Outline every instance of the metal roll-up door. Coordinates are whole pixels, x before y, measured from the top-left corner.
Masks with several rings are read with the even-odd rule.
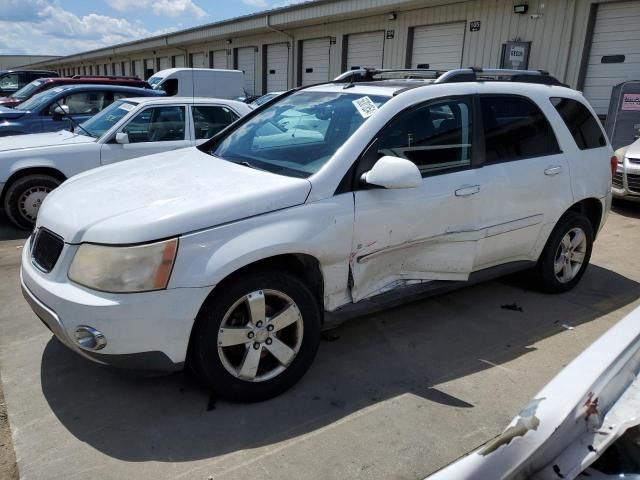
[[[186,66],[185,61],[185,56],[183,55],[177,55],[173,57],[173,67],[176,68],[182,68]]]
[[[640,79],[640,18],[640,1],[605,3],[598,5],[583,89],[584,94],[599,115],[606,115],[612,92],[612,87],[625,81]]]
[[[256,51],[255,47],[237,48],[237,69],[244,71],[244,77],[245,81],[244,88],[247,93],[251,95],[255,95],[256,89],[256,77],[255,73],[256,55]]]
[[[302,43],[301,81],[302,86],[325,82],[329,81],[330,51],[330,38],[324,38],[305,40]]]
[[[217,69],[227,69],[227,54],[226,50],[218,50],[212,52],[212,68]]]
[[[349,70],[359,67],[383,68],[384,31],[371,32],[358,34],[352,34],[348,35],[347,44],[347,54],[346,69]]]
[[[162,57],[158,59],[159,71],[164,70],[170,68],[170,61],[169,57]]]
[[[413,29],[413,42],[411,53],[411,68],[416,68],[420,67],[424,68],[448,70],[452,69],[461,68],[466,22],[455,23],[436,25],[420,26]]]
[[[144,78],[143,64],[142,60],[135,60],[133,63],[134,70],[133,74],[139,77],[140,78]]]
[[[145,79],[145,80],[149,78],[154,74],[155,70],[155,63],[153,59],[145,59],[144,64],[145,62],[145,70],[141,76],[141,78]]]
[[[288,79],[288,68],[289,48],[287,43],[266,45],[266,92],[283,91],[287,91]]]
[[[122,75],[121,67],[121,63],[119,62],[117,62],[113,64],[113,71],[114,75],[118,76]]]
[[[206,60],[205,53],[201,52],[200,53],[196,53],[192,54],[191,59],[193,69],[194,68],[204,68],[209,67],[207,66],[209,65],[205,64]]]
[[[130,66],[130,62],[128,61],[124,62],[123,63],[124,69],[123,73],[125,76],[129,76],[131,75]]]

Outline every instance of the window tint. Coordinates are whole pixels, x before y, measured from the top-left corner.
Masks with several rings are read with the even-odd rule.
[[[469,166],[471,162],[472,120],[472,109],[470,97],[459,97],[439,100],[402,113],[397,117],[383,130],[377,147],[379,156],[389,155],[408,159],[415,163],[424,175],[445,170]]]
[[[236,120],[239,117],[227,107],[217,106],[193,106],[192,111],[195,129],[195,136],[196,140],[201,139],[210,138],[227,126]]]
[[[184,140],[185,136],[185,107],[177,106],[150,107],[137,115],[124,127],[123,132],[128,134],[130,143],[170,141],[175,141]]]
[[[53,103],[49,108],[49,114],[51,114],[58,104],[68,106],[69,109],[68,114],[84,114],[93,115],[99,112],[110,103],[105,92],[80,92],[68,95]]]
[[[573,137],[578,147],[583,150],[586,149],[597,148],[607,145],[602,130],[593,116],[586,107],[580,101],[565,98],[555,97],[550,100],[562,118]]]
[[[531,101],[522,97],[506,95],[482,95],[481,103],[486,151],[486,162],[491,163],[509,161],[532,157],[551,155],[561,153],[556,138],[548,121],[540,109]]]

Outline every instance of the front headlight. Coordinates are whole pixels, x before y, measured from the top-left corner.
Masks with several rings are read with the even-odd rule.
[[[166,288],[171,274],[177,250],[178,238],[165,241],[137,246],[115,246],[88,244],[82,244],[75,255],[70,268],[68,276],[72,281],[92,289],[115,293],[127,293],[157,290]]]

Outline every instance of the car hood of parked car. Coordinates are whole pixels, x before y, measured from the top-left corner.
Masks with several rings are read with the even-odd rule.
[[[14,136],[0,137],[0,155],[5,152],[9,152],[17,150],[37,148],[82,143],[87,143],[96,142],[95,138],[64,130],[56,132],[34,134],[18,135]]]
[[[12,119],[19,118],[26,114],[28,112],[25,110],[18,110],[11,108],[0,106],[0,119]]]
[[[308,180],[279,175],[226,161],[206,154],[193,147],[138,158],[85,172],[70,179],[48,196],[39,211],[37,226],[44,226],[62,237],[68,243],[90,242],[108,244],[132,244],[170,237],[247,218],[304,203],[311,189],[311,184]]]
[[[6,106],[12,107],[19,104],[21,102],[19,99],[10,97],[0,97],[0,106],[8,107]]]
[[[640,140],[636,140],[636,141],[627,147],[623,147],[620,149],[616,150],[616,154],[617,153],[622,150],[623,156],[627,156],[629,158],[640,159]]]

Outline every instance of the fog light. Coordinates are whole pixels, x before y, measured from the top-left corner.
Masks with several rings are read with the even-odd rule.
[[[105,336],[97,330],[88,326],[79,326],[75,331],[75,339],[77,344],[82,348],[89,350],[99,350],[105,347],[107,343]]]

